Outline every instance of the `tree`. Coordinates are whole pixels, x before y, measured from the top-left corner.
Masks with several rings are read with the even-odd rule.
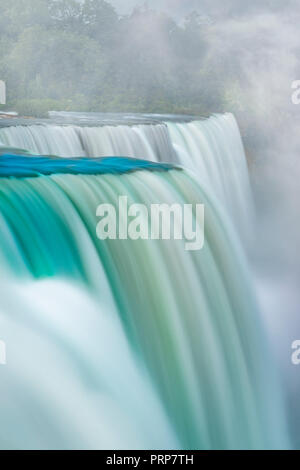
[[[22,33],[6,60],[7,70],[10,85],[14,84],[16,93],[21,98],[37,98],[69,99],[78,94],[84,94],[88,96],[99,90],[99,83],[103,82],[104,66],[104,60],[101,47],[97,42],[84,36],[64,31],[57,31],[55,35],[37,26],[28,29]]]
[[[47,0],[1,0],[0,31],[1,36],[5,35],[11,38],[15,39],[26,29],[33,26],[38,25],[44,28],[50,27],[51,19],[49,15],[48,4]]]
[[[86,0],[82,1],[74,0],[49,0],[49,12],[54,25],[58,29],[72,32],[76,32],[81,35],[86,35],[97,40],[102,44],[109,44],[113,37],[118,25],[118,16],[112,6],[104,0]]]
[[[57,29],[66,31],[75,32],[79,32],[83,26],[82,19],[82,5],[80,1],[74,0],[49,0],[48,5],[49,13],[53,24]]]
[[[85,0],[82,4],[82,9],[81,13],[84,30],[87,35],[97,40],[102,44],[110,44],[114,39],[118,26],[118,16],[114,8],[110,4],[103,0]]]

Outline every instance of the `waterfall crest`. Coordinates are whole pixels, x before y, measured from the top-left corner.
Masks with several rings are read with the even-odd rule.
[[[136,171],[119,170],[118,174],[55,174],[32,177],[0,177],[1,273],[7,284],[2,285],[0,316],[4,338],[10,346],[12,366],[4,370],[5,380],[1,382],[0,416],[1,420],[0,446],[15,448],[178,448],[186,449],[269,448],[284,448],[288,446],[282,398],[252,290],[244,254],[230,222],[217,198],[200,185],[194,173],[174,168],[161,171]],[[182,240],[98,240],[96,234],[96,207],[103,202],[115,205],[120,195],[127,195],[129,203],[204,203],[206,208],[205,248],[197,252],[185,252]]]
[[[79,113],[67,125],[63,119],[58,126],[54,118],[52,124],[35,124],[11,126],[0,128],[0,141],[5,146],[19,147],[40,155],[55,155],[67,158],[83,156],[90,157],[113,156],[123,156],[144,159],[157,162],[172,162],[177,163],[196,172],[200,181],[207,186],[217,196],[232,218],[243,239],[248,239],[253,221],[253,204],[246,159],[240,134],[235,118],[230,112],[222,115],[216,114],[207,119],[197,120],[191,119],[185,122],[178,122],[167,116],[152,121],[146,124],[139,123],[111,125],[104,123],[95,125],[97,115],[83,119]],[[63,117],[69,113],[61,113]],[[55,113],[56,120],[59,113]]]

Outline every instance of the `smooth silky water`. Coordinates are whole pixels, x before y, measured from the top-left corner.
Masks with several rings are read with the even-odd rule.
[[[1,368],[0,448],[132,448],[136,449],[285,448],[289,446],[280,388],[252,290],[245,256],[229,220],[217,198],[201,187],[192,173],[173,166],[127,159],[81,160],[55,160],[16,155],[0,158],[1,290],[0,312],[2,338],[7,344],[7,365]],[[98,240],[96,234],[96,207],[102,203],[117,204],[119,195],[127,195],[129,203],[201,203],[205,204],[205,247],[199,251],[186,251],[182,240]]]
[[[196,172],[201,182],[207,186],[218,198],[230,215],[245,242],[250,244],[253,224],[253,204],[246,159],[240,134],[235,118],[231,113],[213,115],[207,119],[195,120],[195,117],[186,117],[139,115],[107,115],[92,113],[53,113],[50,120],[39,121],[13,120],[5,121],[4,125],[9,127],[0,127],[0,142],[5,146],[11,146],[27,150],[36,154],[55,155],[68,158],[82,156],[92,157],[111,156],[125,156],[159,162],[176,162]]]
[[[218,115],[202,120],[152,116],[123,116],[117,124],[113,116],[96,125],[97,116],[83,115],[75,119],[68,114],[48,121],[0,127],[0,214],[1,236],[0,271],[2,276],[0,301],[1,339],[7,343],[7,366],[1,366],[0,439],[1,448],[207,449],[216,448],[288,448],[290,444],[286,425],[284,397],[259,311],[244,249],[251,225],[253,210],[246,160],[237,124],[232,114]],[[181,240],[98,240],[96,209],[101,202],[117,205],[118,197],[128,195],[129,203],[205,204],[205,245],[201,251],[186,251]],[[94,159],[106,155],[135,157],[140,160],[121,158]],[[30,154],[56,154],[63,159],[36,157]]]

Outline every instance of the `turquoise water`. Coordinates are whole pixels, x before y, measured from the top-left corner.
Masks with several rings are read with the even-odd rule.
[[[120,174],[133,171],[146,169],[152,171],[166,171],[175,167],[173,164],[161,163],[157,163],[139,159],[119,157],[85,158],[71,158],[67,159],[61,158],[32,156],[16,154],[5,154],[1,155],[0,164],[0,177],[10,176],[19,177],[58,174]]]
[[[7,448],[204,449],[289,448],[289,440],[286,427],[284,402],[253,291],[246,259],[235,231],[221,203],[191,172],[168,165],[120,158],[71,160],[6,155],[0,160],[0,224],[1,230],[0,263],[1,284],[0,307],[1,339],[7,343],[7,365],[0,368],[0,448]],[[201,204],[205,204],[205,245],[201,251],[185,251],[183,240],[99,240],[96,235],[96,208],[101,203],[117,204],[118,198],[125,195],[133,203]]]
[[[0,154],[10,147],[24,148],[37,155],[56,155],[64,158],[85,157],[89,158],[113,156],[123,156],[156,162],[165,162],[178,164],[195,172],[200,180],[218,199],[236,226],[245,244],[251,242],[254,221],[253,214],[253,204],[246,158],[238,126],[234,116],[230,113],[212,115],[207,119],[199,119],[180,116],[164,116],[154,115],[146,117],[142,115],[137,116],[105,115],[90,113],[55,113],[54,118],[43,122],[32,120],[9,120],[9,127],[0,127]]]

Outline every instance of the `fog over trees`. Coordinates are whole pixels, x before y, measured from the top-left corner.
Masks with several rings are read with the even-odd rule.
[[[23,113],[44,115],[48,109],[82,110],[199,113],[222,110],[226,104],[227,98],[231,99],[230,92],[224,93],[225,81],[233,80],[231,67],[228,67],[226,79],[214,71],[218,60],[208,54],[208,42],[212,33],[210,21],[200,13],[192,12],[183,18],[175,20],[167,14],[143,5],[121,17],[111,4],[103,0],[0,0],[1,9],[0,26],[0,77],[8,82],[8,104]]]

